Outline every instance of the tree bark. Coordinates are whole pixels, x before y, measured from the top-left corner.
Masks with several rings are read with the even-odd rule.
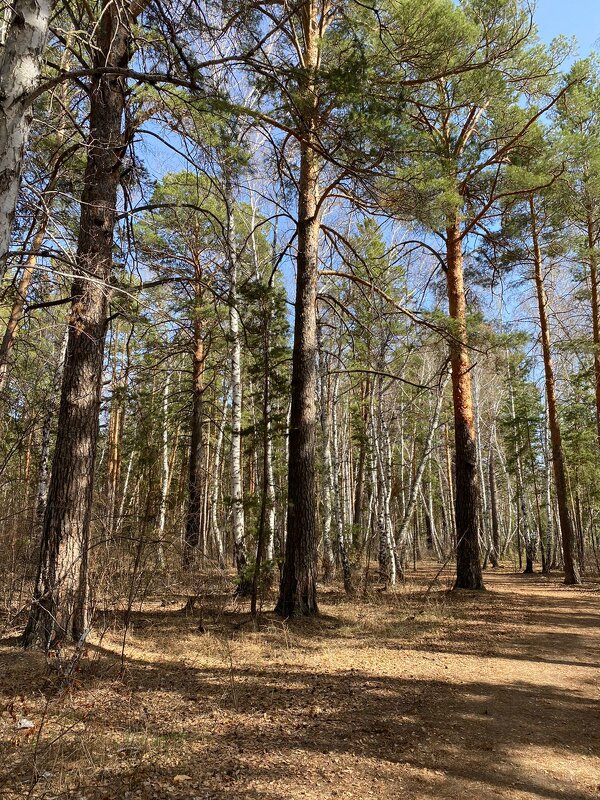
[[[53,203],[55,186],[63,168],[72,154],[78,150],[79,146],[75,144],[60,152],[56,157],[46,184],[41,194],[36,215],[37,230],[31,244],[30,251],[23,266],[0,348],[0,394],[4,390],[10,371],[9,359],[17,337],[18,328],[21,323],[29,289],[37,264],[37,257],[43,245],[50,218],[51,207]],[[67,113],[63,110],[60,116],[60,123],[58,129],[58,142],[61,146],[65,142],[67,133]],[[69,85],[65,81],[61,87],[60,102],[65,110],[69,106]],[[61,69],[68,69],[71,54],[69,48],[71,33],[67,37],[67,45],[61,59]]]
[[[289,441],[287,527],[284,563],[276,612],[283,616],[312,615],[318,612],[316,587],[317,577],[317,562],[315,460],[317,349],[316,303],[317,299],[318,247],[320,225],[318,207],[318,158],[314,150],[317,104],[315,86],[315,75],[319,58],[319,36],[316,0],[306,0],[300,11],[304,34],[304,74],[302,90],[303,111],[306,128],[301,142],[297,230],[298,244],[293,355],[292,360],[291,403]]]
[[[552,496],[551,456],[549,442],[549,428],[547,402],[546,401],[544,432],[544,463],[546,476],[545,485],[545,495],[546,527],[546,556],[545,560],[547,572],[550,572],[554,564],[553,554],[555,550],[554,519]]]
[[[196,264],[196,277],[194,289],[193,322],[192,383],[192,412],[190,446],[188,473],[188,498],[184,538],[183,561],[184,568],[188,568],[194,563],[200,539],[203,511],[204,465],[204,411],[203,407],[205,355],[204,348],[204,330],[202,316],[202,272]]]
[[[168,447],[169,441],[168,418],[170,376],[167,372],[163,388],[162,422],[161,439],[161,479],[158,520],[156,531],[156,536],[158,547],[158,561],[161,566],[164,566],[164,537],[166,526],[168,491],[169,492],[170,475],[169,454]]]
[[[229,278],[229,317],[231,344],[231,376],[232,418],[230,475],[231,485],[232,521],[235,559],[238,578],[237,594],[246,595],[251,592],[252,582],[248,576],[244,576],[247,560],[247,551],[245,539],[245,519],[242,472],[242,394],[240,314],[238,307],[237,278],[237,259],[235,239],[235,222],[232,202],[233,188],[229,166],[225,166],[225,177],[226,231]]]
[[[595,245],[595,233],[592,213],[588,210],[587,221],[587,231],[591,290],[591,303],[594,355],[594,386],[596,414],[597,437],[600,445],[600,303],[598,285],[598,272],[597,257]]]
[[[366,453],[368,408],[367,399],[369,392],[369,379],[367,375],[366,380],[361,381],[361,387],[360,391],[361,399],[361,424],[359,428],[359,449],[355,480],[352,522],[353,520],[353,538],[354,542],[358,548],[362,547],[364,539],[364,534],[362,529],[363,517]]]
[[[330,429],[331,433],[331,458],[329,474],[333,520],[335,525],[338,554],[341,563],[344,588],[347,594],[351,594],[353,590],[350,564],[345,536],[344,523],[342,513],[340,490],[340,463],[338,447],[338,434],[337,413],[338,391],[339,374],[335,374],[332,383],[332,389],[330,397],[331,409],[330,417],[331,421]]]
[[[495,468],[495,460],[493,434],[490,438],[488,465],[488,482],[489,486],[492,534],[490,557],[490,561],[493,568],[497,568],[500,552],[500,539],[499,522]]]
[[[223,407],[220,424],[217,425],[218,429],[217,435],[211,481],[210,524],[210,532],[213,538],[214,548],[216,552],[219,565],[221,568],[225,568],[225,549],[222,532],[219,523],[219,502],[221,479],[221,465],[223,446],[224,434],[227,416],[228,396],[228,391],[224,391]]]
[[[568,498],[562,441],[556,395],[554,372],[552,359],[549,326],[546,306],[547,300],[543,281],[541,252],[539,243],[536,211],[533,195],[529,201],[530,218],[534,261],[534,274],[540,323],[549,423],[556,494],[562,539],[565,583],[569,585],[581,583],[577,561],[574,550],[575,542],[572,522],[568,508]]]
[[[480,590],[484,588],[480,560],[478,513],[477,454],[473,409],[470,362],[467,344],[468,340],[466,324],[466,303],[464,287],[462,241],[459,222],[457,217],[446,230],[447,284],[450,316],[453,322],[452,338],[450,346],[453,394],[455,435],[455,469],[456,481],[455,502],[457,569],[455,588]]]
[[[44,523],[39,566],[30,618],[24,636],[25,646],[38,642],[47,647],[57,640],[68,639],[79,641],[86,635],[89,626],[87,572],[93,486],[108,304],[117,195],[124,144],[122,121],[125,103],[125,83],[123,77],[106,74],[92,77],[90,92],[90,124],[77,253],[77,275],[73,284],[69,333],[62,385],[57,438]],[[95,56],[96,66],[126,67],[129,61],[131,16],[129,6],[106,0],[98,26]]]
[[[42,429],[40,458],[36,496],[35,513],[35,529],[36,541],[40,540],[42,534],[45,511],[47,503],[50,456],[50,445],[52,424],[57,408],[56,398],[59,393],[61,384],[68,337],[68,328],[65,332],[61,345],[59,357],[53,377],[49,401],[44,418]]]
[[[322,444],[323,479],[321,488],[322,504],[323,554],[322,562],[323,580],[328,583],[333,579],[335,570],[335,562],[331,539],[332,517],[332,480],[331,441],[329,407],[327,386],[328,382],[328,365],[321,347],[320,350],[320,363],[321,367],[320,384],[320,413]]]
[[[54,5],[53,0],[14,0],[12,19],[7,30],[0,68],[0,279],[6,271],[10,237],[18,196],[22,163],[33,117],[33,109],[29,101],[29,95],[38,85],[51,15]]]

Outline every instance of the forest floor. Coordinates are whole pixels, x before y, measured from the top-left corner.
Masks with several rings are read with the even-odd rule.
[[[394,593],[374,593],[365,601],[349,600],[332,588],[321,591],[319,618],[284,623],[267,614],[255,631],[243,608],[217,593],[201,600],[199,612],[185,614],[182,600],[147,602],[135,611],[122,657],[123,616],[109,617],[102,636],[95,634],[74,678],[63,675],[39,653],[23,652],[8,640],[0,644],[0,797],[88,800],[107,798],[198,800],[362,800],[373,797],[409,800],[486,798],[598,800],[600,787],[600,590],[597,584],[575,589],[562,586],[559,578],[486,572],[486,593],[453,593],[445,576],[426,591],[436,567],[429,565]],[[24,718],[35,726],[18,729]]]

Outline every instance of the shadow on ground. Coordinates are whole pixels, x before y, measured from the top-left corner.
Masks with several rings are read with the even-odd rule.
[[[43,694],[50,699],[49,712],[59,718],[58,729],[34,739],[3,741],[0,786],[24,792],[35,774],[52,773],[34,786],[31,797],[131,797],[272,800],[303,798],[452,798],[532,798],[588,800],[599,795],[600,714],[586,679],[599,662],[588,656],[598,645],[600,618],[597,599],[540,583],[528,584],[516,576],[499,576],[493,580],[492,591],[483,596],[437,598],[449,614],[438,626],[440,636],[413,619],[394,638],[389,631],[399,605],[380,604],[384,621],[359,626],[340,601],[330,605],[320,620],[293,622],[278,634],[281,650],[269,650],[269,619],[264,636],[239,627],[238,611],[225,618],[226,638],[197,636],[196,653],[215,646],[222,648],[209,665],[196,664],[188,641],[198,623],[174,609],[133,616],[136,640],[150,639],[153,648],[160,649],[161,640],[169,641],[168,659],[127,652],[123,677],[116,678],[121,664],[113,648],[92,646],[93,657],[66,698],[55,700],[56,678],[46,672],[41,658],[7,648],[0,649],[4,707],[21,691],[25,705]],[[351,666],[353,645],[368,650],[369,668]],[[259,641],[265,646],[260,656],[238,660],[238,651]],[[59,756],[69,775],[63,787],[53,785]],[[173,650],[172,641],[177,632],[187,643],[180,654]],[[421,652],[438,659],[425,675]],[[511,658],[524,663],[517,677],[511,673]],[[425,629],[434,637],[426,642],[411,640]]]

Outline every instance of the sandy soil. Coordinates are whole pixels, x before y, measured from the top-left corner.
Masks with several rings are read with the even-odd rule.
[[[323,591],[319,619],[284,623],[268,615],[256,632],[239,609],[215,597],[203,600],[200,616],[182,613],[182,604],[149,603],[135,613],[121,668],[122,619],[117,615],[91,644],[73,681],[65,681],[41,654],[24,653],[9,644],[0,645],[0,796],[8,798],[174,798],[178,800],[262,800],[398,798],[404,800],[486,798],[591,800],[600,798],[600,592],[597,588],[568,589],[557,579],[498,573],[485,576],[490,591],[480,594],[446,592],[446,580],[425,595],[428,576],[424,571],[414,582],[390,595],[374,593],[367,603],[347,600],[334,590]],[[36,724],[31,730],[17,730],[18,720],[27,718]]]

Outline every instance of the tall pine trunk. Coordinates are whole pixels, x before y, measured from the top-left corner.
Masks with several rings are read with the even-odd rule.
[[[204,433],[203,429],[204,413],[203,407],[205,354],[204,349],[204,331],[202,315],[202,272],[196,264],[196,277],[194,291],[193,326],[192,379],[192,408],[190,449],[188,471],[188,499],[184,537],[183,566],[187,568],[194,562],[200,538],[200,533],[202,525],[204,476],[203,466],[204,458]]]
[[[565,584],[577,584],[581,582],[575,551],[575,538],[572,522],[568,508],[568,497],[562,441],[556,395],[554,372],[551,350],[549,326],[546,306],[547,300],[543,281],[541,252],[539,243],[536,211],[533,196],[531,196],[529,202],[531,231],[533,244],[534,274],[540,323],[547,401],[554,478],[562,540]]]
[[[301,142],[297,231],[297,265],[289,440],[287,520],[287,532],[284,561],[276,612],[284,616],[316,614],[318,610],[316,589],[317,563],[315,462],[317,355],[317,328],[316,317],[319,225],[318,194],[318,158],[314,149],[316,117],[315,75],[319,57],[319,37],[316,0],[307,0],[301,10],[304,35],[304,70],[302,100],[306,129]]]
[[[77,274],[72,287],[72,303],[58,423],[58,430],[42,536],[40,559],[33,604],[24,637],[25,646],[38,642],[47,647],[59,639],[81,640],[89,626],[87,572],[93,488],[107,316],[117,195],[123,151],[122,119],[125,105],[125,83],[122,77],[103,73],[92,78],[90,89],[90,124],[77,253]],[[128,6],[106,0],[97,29],[95,66],[126,67],[130,56],[130,15]]]
[[[462,243],[460,224],[457,218],[446,230],[447,264],[447,285],[450,316],[453,322],[452,337],[450,346],[453,394],[455,435],[455,474],[456,478],[455,497],[457,572],[455,588],[474,589],[484,589],[480,560],[478,512],[477,454],[470,366],[466,320],[466,303],[464,287]]]
[[[600,445],[600,303],[598,287],[598,266],[595,246],[596,236],[593,219],[591,211],[588,211],[587,222],[587,231],[590,273],[592,325],[594,350],[594,380],[597,434]]]

